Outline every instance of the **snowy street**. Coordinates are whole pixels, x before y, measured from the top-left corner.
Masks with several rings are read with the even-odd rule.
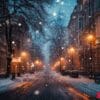
[[[25,77],[20,78],[16,78],[16,80],[14,81],[3,80],[1,81],[2,83],[3,84],[3,81],[7,81],[7,83],[6,84],[0,86],[1,87],[4,87],[5,85],[6,89],[5,92],[1,92],[0,95],[0,99],[2,99],[6,100],[5,98],[6,96],[7,100],[26,100],[30,99],[30,100],[34,98],[34,100],[36,99],[37,100],[47,100],[48,96],[50,96],[50,100],[51,100],[52,97],[52,100],[66,100],[67,97],[68,99],[69,100],[80,100],[81,97],[81,100],[89,100],[89,95],[83,94],[82,95],[82,91],[80,92],[78,91],[82,89],[80,87],[82,86],[84,90],[84,86],[81,85],[84,84],[87,86],[86,83],[87,85],[90,81],[91,80],[82,77],[78,79],[69,78],[68,76],[62,76],[59,74],[54,72],[48,73],[51,75],[47,75],[42,72],[40,72],[35,74],[27,74],[23,76]],[[76,87],[74,89],[73,86],[74,87]],[[2,88],[0,89],[3,90]],[[88,89],[90,89],[89,87]],[[13,94],[13,98],[12,96]],[[74,82],[74,85],[73,84]],[[92,88],[93,90],[93,87]],[[75,89],[76,88],[78,88],[76,89]],[[43,99],[40,99],[41,98]]]
[[[0,100],[100,100],[100,0],[0,0]]]
[[[11,80],[11,78],[6,78],[8,79],[4,78],[0,78],[0,93],[10,90],[11,90],[20,86],[33,79],[34,78],[33,74],[24,74],[26,75],[22,75],[21,77],[16,77],[16,79],[15,80]]]
[[[83,93],[84,93],[93,97],[96,97],[96,93],[99,92],[100,92],[100,84],[96,84],[94,81],[94,80],[84,77],[80,76],[79,78],[72,78],[68,76],[67,77],[65,76],[63,77],[62,75],[62,78],[65,82],[66,80],[66,83],[70,84],[72,86],[76,89],[77,89]]]

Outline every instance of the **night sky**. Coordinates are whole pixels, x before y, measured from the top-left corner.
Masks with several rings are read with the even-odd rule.
[[[53,56],[57,56],[58,52],[57,51],[58,48],[64,49],[64,47],[66,47],[68,39],[67,32],[67,26],[70,19],[71,14],[76,4],[76,0],[16,0],[16,4],[17,10],[16,14],[18,15],[22,15],[24,16],[27,23],[29,27],[29,31],[32,35],[33,44],[39,47],[37,48],[40,49],[42,55],[43,55],[45,63],[49,63],[49,60],[53,58]],[[10,4],[12,3],[12,0],[9,0]],[[9,8],[11,13],[12,9],[10,8]],[[24,6],[19,6],[21,5],[26,5]],[[18,5],[19,7],[19,8],[17,7]],[[36,51],[38,51],[37,49]]]
[[[49,57],[52,51],[53,51],[54,51],[53,53],[53,55],[56,55],[58,53],[55,49],[55,52],[54,49],[54,48],[58,48],[59,46],[57,46],[58,45],[62,45],[60,46],[61,48],[65,47],[67,44],[67,38],[68,40],[67,33],[67,26],[70,19],[70,17],[74,7],[75,7],[76,3],[76,0],[52,0],[54,1],[50,4],[48,4],[44,3],[43,6],[47,14],[46,16],[45,14],[45,18],[46,22],[45,24],[40,21],[39,24],[43,25],[43,30],[44,30],[43,32],[45,36],[45,40],[44,38],[43,39],[40,31],[40,34],[38,28],[37,31],[37,37],[39,34],[40,38],[35,41],[38,45],[41,44],[41,45],[40,46],[42,45],[42,48],[40,47],[42,49],[41,52],[42,50],[43,55],[45,55],[45,61],[47,62],[49,61]],[[55,42],[51,40],[53,39],[57,42],[56,44],[54,43]],[[52,48],[53,48],[53,49],[49,49]],[[42,44],[40,43],[44,43]],[[53,45],[57,45],[55,46]],[[44,42],[45,41],[45,44]]]

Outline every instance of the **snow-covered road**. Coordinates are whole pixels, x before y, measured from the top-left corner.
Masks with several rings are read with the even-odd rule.
[[[18,77],[14,80],[13,81],[9,79],[11,78],[5,79],[0,79],[0,92],[9,91],[7,90],[12,90],[25,84],[27,84],[27,82],[29,82],[34,81],[35,83],[36,84],[41,83],[43,81],[50,83],[50,84],[55,82],[55,83],[59,82],[61,84],[67,84],[80,91],[81,92],[94,97],[96,96],[96,93],[100,91],[100,85],[96,84],[93,80],[80,76],[79,78],[72,78],[68,76],[63,76],[58,73],[54,72],[51,72],[47,74],[44,74],[44,72],[38,72],[40,73],[30,74],[25,74],[20,77]]]

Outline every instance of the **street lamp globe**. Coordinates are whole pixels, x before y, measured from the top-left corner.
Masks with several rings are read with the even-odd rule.
[[[39,60],[37,60],[34,62],[38,65],[40,63]]]
[[[62,61],[65,59],[62,57],[59,59]]]
[[[93,42],[95,38],[94,38],[93,34],[89,34],[87,37],[87,41],[89,42]]]
[[[21,56],[22,58],[26,58],[27,56],[27,52],[23,51],[22,53],[21,51]]]
[[[74,47],[70,47],[68,50],[69,55],[70,54],[74,54],[75,52],[75,48]]]

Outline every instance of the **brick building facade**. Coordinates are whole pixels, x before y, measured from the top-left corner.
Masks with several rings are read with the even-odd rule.
[[[77,0],[77,5],[76,5],[72,14],[71,17],[68,27],[69,33],[69,44],[72,45],[76,46],[78,48],[81,68],[88,71],[92,68],[90,68],[91,64],[94,71],[95,70],[97,72],[100,66],[100,60],[99,62],[100,58],[100,0]],[[95,41],[93,41],[92,46],[92,51],[90,54],[91,49],[90,51],[90,45],[86,40],[86,38],[88,34],[92,34],[95,38]],[[90,56],[92,52],[92,58]]]

